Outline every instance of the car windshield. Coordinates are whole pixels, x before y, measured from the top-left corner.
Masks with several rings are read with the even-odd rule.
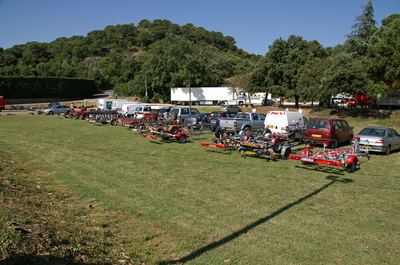
[[[170,114],[176,113],[177,115],[179,113],[179,109],[171,109],[170,112]]]
[[[385,129],[381,128],[364,128],[364,129],[360,131],[359,135],[372,136],[384,137],[385,135]]]
[[[323,120],[313,119],[315,120],[310,120],[307,126],[307,129],[313,129],[324,130],[328,130],[329,128],[329,124],[327,120]]]
[[[196,109],[192,108],[191,111],[192,115],[193,114],[201,113]]]

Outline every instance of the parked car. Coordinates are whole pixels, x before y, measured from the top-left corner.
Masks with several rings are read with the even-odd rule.
[[[233,113],[231,112],[237,113],[241,111],[240,107],[236,105],[222,105],[220,111],[224,112],[228,112]]]
[[[147,114],[153,113],[152,112],[151,106],[147,105],[140,105],[136,107],[134,114],[135,117],[141,119],[139,118],[144,118],[146,113]]]
[[[158,111],[158,115],[159,117],[168,118],[171,108],[172,107],[161,107],[163,108],[159,108]]]
[[[210,124],[209,115],[208,113],[198,113],[185,117],[184,120],[182,122],[182,124],[192,127],[194,129],[198,129],[205,125],[209,125]]]
[[[219,126],[220,122],[220,118],[233,118],[235,117],[237,113],[235,112],[212,112],[209,114],[210,126],[212,131],[215,131]]]
[[[377,127],[367,127],[361,130],[357,135],[358,138],[359,136],[360,151],[368,151],[384,153],[388,156],[392,151],[400,149],[400,136],[394,129],[386,127]]]
[[[264,122],[265,128],[269,130],[274,134],[280,134],[289,137],[294,140],[303,138],[305,129],[308,121],[306,117],[302,113],[298,112],[276,111],[271,111],[267,113],[266,118]]]
[[[271,99],[264,99],[263,104],[261,105],[268,106],[273,106],[277,105],[277,102]]]
[[[200,113],[196,108],[182,107],[172,107],[169,113],[169,117],[172,119],[182,122],[186,119],[184,118],[191,116],[191,115]]]
[[[266,115],[262,113],[252,112],[240,112],[234,117],[236,118],[221,118],[220,121],[220,125],[218,129],[223,130],[229,130],[237,132],[243,131],[247,131],[255,129],[259,129],[264,127],[264,121],[266,117]]]
[[[303,140],[306,142],[312,142],[316,144],[323,144],[328,146],[335,149],[338,145],[351,143],[353,136],[353,130],[349,125],[346,120],[342,119],[330,118],[311,118],[308,123],[305,131]]]
[[[71,110],[68,106],[62,105],[51,105],[42,111],[43,114],[50,115],[66,113],[71,111]]]

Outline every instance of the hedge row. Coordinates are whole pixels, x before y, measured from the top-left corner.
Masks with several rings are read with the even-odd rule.
[[[61,78],[24,77],[16,77],[0,76],[0,95],[6,98],[66,98],[89,97],[98,91],[98,86],[94,80],[79,79]]]

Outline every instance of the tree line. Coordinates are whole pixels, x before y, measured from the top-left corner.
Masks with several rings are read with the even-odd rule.
[[[140,96],[145,101],[169,101],[170,87],[197,86],[218,86],[226,84],[241,87],[250,92],[270,92],[276,97],[293,99],[297,103],[301,100],[318,101],[322,104],[329,104],[330,97],[338,93],[367,94],[373,97],[391,90],[400,90],[400,14],[393,14],[384,19],[379,28],[374,18],[374,12],[372,1],[368,1],[363,7],[344,43],[333,47],[324,47],[316,40],[309,41],[300,36],[293,35],[285,39],[280,38],[274,41],[264,56],[252,55],[238,48],[234,39],[219,32],[213,32],[189,24],[180,26],[167,20],[141,21],[137,26],[132,24],[108,26],[103,30],[92,31],[85,36],[76,36],[69,38],[61,38],[49,43],[32,42],[7,49],[0,49],[0,76],[67,77],[93,79],[101,88],[114,88],[115,94]]]

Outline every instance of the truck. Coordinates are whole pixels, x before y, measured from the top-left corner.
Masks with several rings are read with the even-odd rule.
[[[216,131],[216,135],[222,131],[234,131],[232,132],[248,131],[258,129],[262,129],[264,126],[264,122],[266,115],[262,113],[254,112],[238,112],[234,118],[219,118],[219,127]]]
[[[381,95],[377,98],[376,105],[379,107],[396,108],[400,107],[400,91],[391,91],[385,95]]]

